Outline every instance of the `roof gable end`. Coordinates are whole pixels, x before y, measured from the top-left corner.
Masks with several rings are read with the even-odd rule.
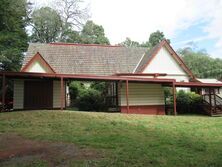
[[[183,71],[191,78],[195,78],[195,77],[191,71],[185,64],[183,61],[177,54],[167,41],[168,40],[163,40],[158,44],[150,51],[148,55],[144,56],[143,60],[138,67],[135,73],[144,73],[144,72],[147,68],[148,70],[150,65],[158,55],[160,51],[164,49],[165,50],[168,52],[173,61],[175,61],[180,69],[178,70]],[[159,72],[161,72],[160,70]],[[173,71],[172,72],[173,74]]]
[[[21,72],[31,72],[46,73],[56,73],[46,60],[43,58],[39,52],[37,52],[26,64],[22,67]]]

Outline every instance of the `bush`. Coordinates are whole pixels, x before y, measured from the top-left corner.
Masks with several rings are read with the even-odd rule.
[[[180,113],[199,113],[200,107],[199,107],[202,101],[202,100],[201,96],[193,92],[186,92],[182,90],[181,89],[178,93],[177,91],[177,100],[176,98],[177,106],[177,112]]]
[[[86,111],[102,111],[106,110],[105,101],[103,96],[102,96],[100,91],[90,88],[86,89],[85,88],[77,98],[77,102],[76,104],[79,110]]]
[[[71,105],[72,107],[76,107],[80,110],[85,111],[105,111],[107,108],[105,104],[105,95],[104,91],[106,90],[106,83],[104,82],[80,82],[74,81],[69,84],[70,95],[71,101]]]

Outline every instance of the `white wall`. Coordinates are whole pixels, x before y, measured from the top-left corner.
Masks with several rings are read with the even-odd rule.
[[[163,78],[176,79],[176,81],[181,82],[181,81],[188,82],[189,80],[189,78],[187,74],[183,69],[171,55],[165,47],[162,47],[160,50],[150,63],[146,68],[143,73],[166,73],[167,75],[168,76],[157,77],[159,78]]]
[[[27,72],[35,72],[42,73],[46,73],[46,71],[41,64],[37,61],[33,63],[30,68],[28,68]]]
[[[155,84],[133,83],[129,83],[128,87],[129,91],[128,96],[129,94],[129,105],[133,105],[137,106],[142,105],[163,105],[165,104],[164,99],[164,92],[163,87],[159,84]],[[125,106],[127,105],[126,100],[126,84],[124,83],[122,83],[119,93],[120,95],[120,104],[121,106]]]
[[[23,109],[24,107],[24,80],[21,80],[17,79],[19,80],[14,80],[14,85],[13,100],[13,109]]]

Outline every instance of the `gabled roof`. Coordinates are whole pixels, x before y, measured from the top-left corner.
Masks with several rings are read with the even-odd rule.
[[[181,59],[170,45],[167,40],[166,40],[161,41],[161,42],[151,49],[151,51],[146,53],[140,62],[135,71],[135,73],[141,73],[148,67],[150,63],[155,57],[162,47],[165,47],[174,59],[180,66],[191,78],[195,78],[195,77],[191,71],[185,64],[182,59]]]
[[[49,66],[55,73],[66,74],[77,74],[100,75],[112,75],[118,73],[135,73],[133,74],[142,73],[145,68],[146,68],[162,47],[164,47],[168,50],[171,55],[180,66],[191,78],[196,78],[182,60],[173,49],[165,39],[150,50],[150,51],[146,48],[139,47],[129,48],[121,46],[99,45],[93,44],[76,44],[62,43],[40,44],[38,43],[30,44],[26,56],[25,56],[22,69],[26,68],[27,64],[29,64],[33,59],[33,57],[37,52],[42,58]]]
[[[147,48],[128,48],[120,46],[93,45],[81,44],[66,44],[62,43],[42,44],[34,44],[30,44],[26,55],[23,64],[24,69],[26,65],[38,51],[43,58],[52,68],[56,73],[65,74],[81,74],[102,75],[111,75],[117,73],[132,73],[141,58],[147,50]]]
[[[35,62],[39,62],[48,73],[55,73],[54,69],[49,65],[47,61],[43,58],[39,52],[37,52],[26,64],[22,67],[21,72],[28,72],[29,70]]]

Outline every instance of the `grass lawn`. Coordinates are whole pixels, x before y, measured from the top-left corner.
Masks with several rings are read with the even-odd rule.
[[[26,139],[35,141],[52,142],[72,143],[76,145],[80,148],[97,150],[95,151],[101,155],[95,158],[74,160],[66,159],[70,167],[71,166],[140,166],[187,167],[195,166],[200,167],[218,167],[222,166],[222,117],[188,116],[157,116],[135,115],[105,113],[66,111],[39,111],[29,112],[20,112],[0,113],[0,131],[1,135],[10,134],[16,134]],[[33,158],[33,162],[23,163],[23,166],[45,166],[49,165],[46,161],[37,158]],[[10,166],[14,166],[1,160],[0,163]]]

